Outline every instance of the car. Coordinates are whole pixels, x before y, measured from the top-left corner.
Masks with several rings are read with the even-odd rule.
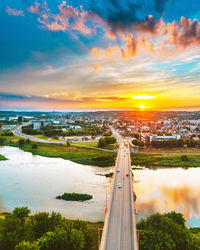
[[[118,167],[117,172],[120,172],[120,169]]]
[[[122,184],[120,182],[118,185],[118,188],[122,188]]]

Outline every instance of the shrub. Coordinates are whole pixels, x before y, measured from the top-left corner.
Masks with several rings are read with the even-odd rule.
[[[186,155],[182,155],[181,158],[182,161],[189,161],[188,156]]]
[[[23,146],[25,144],[25,140],[23,139],[19,139],[18,142],[20,146]]]
[[[33,143],[32,145],[32,149],[37,149],[38,148],[38,144],[37,143]]]

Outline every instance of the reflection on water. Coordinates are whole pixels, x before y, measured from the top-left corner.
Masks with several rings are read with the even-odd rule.
[[[138,214],[138,220],[142,217],[146,217],[152,214],[157,212],[162,213],[170,211],[182,212],[187,221],[187,226],[200,226],[200,168],[190,168],[186,170],[179,168],[166,168],[168,169],[149,170],[151,169],[139,170],[134,170],[134,173],[136,182],[134,187],[136,192],[137,196],[136,206]]]
[[[57,158],[49,158],[30,154],[32,153],[24,152],[18,148],[8,147],[0,147],[0,153],[8,158],[8,161],[0,161],[0,211],[9,211],[18,206],[28,206],[33,212],[38,211],[53,211],[60,212],[65,216],[69,218],[78,218],[86,220],[95,221],[104,220],[104,213],[106,197],[106,190],[109,190],[109,178],[97,175],[100,173],[107,173],[111,171],[111,168],[104,168],[85,166],[69,161]],[[65,192],[90,193],[89,194],[93,195],[93,199],[85,202],[76,202],[56,200],[55,197],[64,193]]]

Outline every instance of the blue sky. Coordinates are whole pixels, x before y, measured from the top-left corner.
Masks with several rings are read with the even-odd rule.
[[[199,62],[200,26],[198,19],[200,14],[200,2],[192,0],[156,0],[152,1],[148,0],[120,0],[83,1],[77,0],[69,1],[51,0],[45,1],[15,0],[0,0],[0,21],[2,25],[0,32],[0,109],[23,109],[50,110],[55,109],[59,110],[106,109],[137,109],[143,102],[148,110],[190,109],[195,110],[200,108]],[[141,96],[148,95],[153,96],[152,100],[134,99],[137,94]]]

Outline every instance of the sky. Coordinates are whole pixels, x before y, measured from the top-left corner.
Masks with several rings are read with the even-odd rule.
[[[0,110],[58,110],[62,111],[97,110],[121,110],[125,109],[134,110],[200,110],[200,2],[195,0],[71,0],[67,1],[55,0],[0,0],[0,7]]]

